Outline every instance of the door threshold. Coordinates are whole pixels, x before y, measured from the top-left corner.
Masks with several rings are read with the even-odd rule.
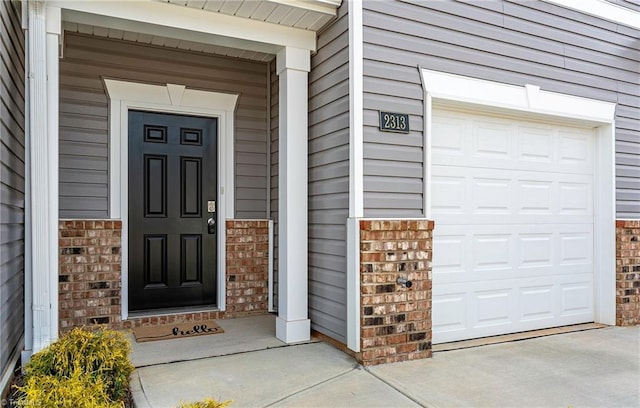
[[[569,333],[597,329],[608,327],[608,325],[596,323],[586,323],[536,330],[488,337],[437,344],[432,346],[433,352],[451,351],[456,350],[483,346],[524,340],[552,335]]]
[[[166,308],[160,309],[152,309],[142,310],[130,312],[128,314],[127,320],[150,317],[155,317],[176,315],[178,314],[216,312],[220,311],[218,307],[214,305],[207,306],[187,307]]]

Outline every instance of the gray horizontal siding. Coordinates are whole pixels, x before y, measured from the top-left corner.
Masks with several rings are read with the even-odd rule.
[[[338,18],[318,36],[318,51],[312,58],[309,79],[309,276],[309,312],[312,328],[346,344],[346,222],[348,215],[349,193],[349,61],[347,4],[343,3],[339,10]]]
[[[640,126],[637,121],[640,116],[640,44],[637,30],[541,1],[449,2],[408,1],[364,2],[364,64],[365,212],[366,216],[416,216],[422,213],[422,192],[414,187],[422,183],[422,145],[423,99],[418,67],[523,86],[528,83],[539,85],[546,90],[617,103],[616,120],[616,165],[617,215],[621,218],[640,218],[640,200],[635,192],[640,191]],[[412,133],[403,137],[378,131],[377,109],[409,113]],[[398,197],[398,185],[407,186]]]
[[[225,58],[109,39],[66,33],[64,58],[60,63],[60,218],[108,218],[108,101],[102,82],[103,77],[157,84],[176,83],[194,88],[240,94],[236,115],[235,151],[236,195],[236,218],[264,218],[267,210],[267,182],[266,175],[267,139],[267,67],[265,63]]]
[[[0,7],[0,101],[0,331],[0,377],[13,370],[11,358],[22,349],[21,339],[24,332],[24,213],[25,191],[25,129],[24,106],[25,99],[24,78],[24,36],[21,28],[19,4],[12,2],[1,2]],[[0,384],[0,393],[6,385]]]

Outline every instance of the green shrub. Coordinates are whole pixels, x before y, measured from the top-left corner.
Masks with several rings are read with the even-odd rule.
[[[25,385],[20,388],[22,395],[21,402],[39,401],[45,396],[52,399],[52,406],[87,407],[99,406],[110,407],[116,402],[123,401],[128,394],[129,376],[134,368],[129,359],[131,345],[123,333],[105,329],[91,331],[75,328],[45,349],[34,355],[24,369],[25,377]],[[97,405],[88,402],[81,405],[69,402],[70,405],[63,405],[77,396],[85,401],[95,400]],[[35,400],[30,398],[38,396]]]
[[[234,401],[229,401],[219,402],[211,398],[206,398],[202,401],[187,403],[181,403],[178,408],[225,408],[229,406]]]

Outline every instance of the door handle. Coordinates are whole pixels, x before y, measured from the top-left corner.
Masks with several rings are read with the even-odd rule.
[[[213,218],[209,218],[207,221],[208,234],[215,234],[216,232],[216,222],[214,218],[212,217]]]

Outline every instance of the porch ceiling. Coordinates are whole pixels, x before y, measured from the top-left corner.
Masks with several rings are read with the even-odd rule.
[[[71,11],[63,13],[63,30],[69,32],[74,32],[159,46],[260,61],[269,61],[275,58],[275,52],[246,42],[235,41],[231,43],[225,40],[218,41],[208,37],[176,34],[176,31],[158,30],[138,25],[125,24],[120,20],[109,18],[97,18],[93,15]],[[321,29],[335,17],[337,8],[343,0],[150,0],[154,3],[164,3],[173,6],[205,13],[231,16],[311,32]]]
[[[209,54],[267,62],[275,59],[275,54],[267,53],[200,42],[179,39],[158,35],[154,35],[133,31],[109,28],[105,27],[65,21],[63,25],[64,32],[79,33],[93,35],[99,37],[110,38],[136,42],[142,44],[147,44]]]

